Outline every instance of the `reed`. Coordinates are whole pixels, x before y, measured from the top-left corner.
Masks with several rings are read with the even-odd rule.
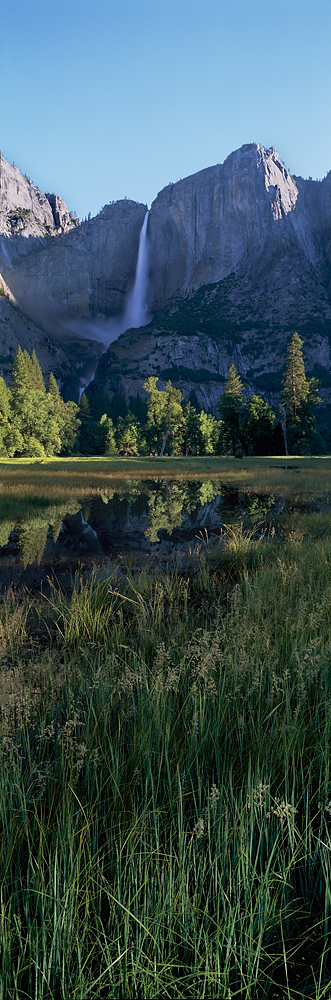
[[[226,546],[200,546],[186,572],[162,573],[151,564],[140,571],[127,566],[124,582],[75,579],[70,596],[53,587],[48,597],[9,593],[1,605],[0,938],[0,1000],[91,1000],[95,998],[256,998],[329,998],[331,990],[330,921],[331,891],[331,575],[331,526],[329,514],[308,514],[296,509],[280,522],[275,534],[246,534],[241,525],[229,529]]]

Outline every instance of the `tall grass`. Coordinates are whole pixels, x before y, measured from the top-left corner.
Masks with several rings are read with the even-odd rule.
[[[165,478],[178,481],[214,479],[237,485],[243,490],[251,490],[301,494],[305,491],[309,494],[321,491],[330,494],[331,457],[284,457],[246,458],[240,461],[234,458],[213,456],[199,457],[149,457],[132,458],[54,458],[36,462],[30,459],[0,459],[0,494],[2,503],[6,503],[9,489],[14,501],[21,502],[24,498],[40,507],[86,496],[90,492],[101,493],[108,487],[120,490],[123,484],[133,481],[138,482],[150,479]]]
[[[275,536],[249,539],[239,528],[229,530],[227,547],[200,548],[186,574],[162,574],[152,567],[128,574],[126,583],[76,580],[70,597],[53,588],[49,600],[9,594],[1,609],[0,930],[0,999],[185,998],[330,998],[331,989],[330,926],[331,887],[331,669],[331,540],[329,516],[317,515],[318,521],[296,515]]]

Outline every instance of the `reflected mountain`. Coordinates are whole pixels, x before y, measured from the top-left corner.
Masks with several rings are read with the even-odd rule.
[[[59,578],[82,568],[87,568],[132,553],[146,559],[152,555],[161,560],[174,559],[183,546],[195,544],[197,538],[222,535],[224,524],[232,524],[240,519],[248,526],[265,520],[275,507],[275,499],[273,495],[247,492],[211,480],[184,482],[160,480],[130,481],[115,491],[110,489],[79,504],[70,503],[39,508],[28,504],[24,517],[10,519],[6,508],[6,518],[0,521],[0,568],[2,589],[13,583],[34,587],[53,573]]]

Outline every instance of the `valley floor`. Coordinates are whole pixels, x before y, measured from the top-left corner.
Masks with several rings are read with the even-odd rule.
[[[330,996],[331,772],[331,459],[263,459],[52,460],[39,464],[17,461],[0,463],[1,504],[31,516],[31,510],[104,491],[109,484],[129,478],[212,478],[250,490],[269,489],[287,499],[270,526],[256,534],[237,520],[228,527],[225,546],[202,546],[183,571],[163,572],[152,561],[138,569],[129,554],[121,563],[121,579],[76,576],[69,592],[51,583],[46,594],[8,589],[0,604],[0,845],[1,922],[0,927],[0,1000],[72,1000],[182,998],[321,1000]]]

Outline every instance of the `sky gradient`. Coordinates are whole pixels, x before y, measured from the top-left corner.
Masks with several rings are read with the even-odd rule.
[[[274,145],[291,173],[321,179],[331,168],[331,0],[214,0],[1,0],[0,73],[0,147],[4,156],[18,165],[43,191],[55,191],[79,217],[96,214],[105,203],[125,197],[149,204],[166,184],[225,159],[235,149],[248,142],[259,142],[267,147]]]

